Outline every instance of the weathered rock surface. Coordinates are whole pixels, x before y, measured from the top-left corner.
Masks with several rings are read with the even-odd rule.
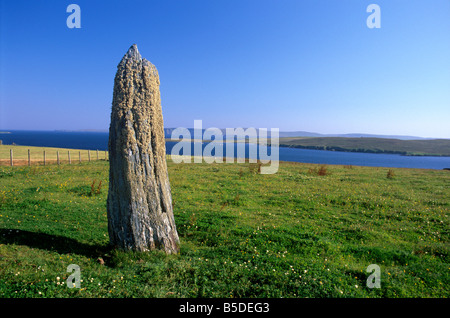
[[[165,142],[159,85],[159,77],[156,67],[140,55],[136,45],[132,45],[118,66],[115,78],[109,137],[110,178],[107,204],[109,237],[112,245],[125,249],[144,251],[155,249],[161,249],[168,253],[177,253],[179,249],[179,239],[175,224],[173,213],[171,191],[166,162]]]

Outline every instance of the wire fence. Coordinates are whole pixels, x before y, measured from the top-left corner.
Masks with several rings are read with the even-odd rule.
[[[17,147],[9,147],[2,145],[0,151],[0,166],[22,166],[26,165],[30,166],[35,165],[44,165],[55,164],[59,165],[64,164],[75,164],[85,162],[89,162],[97,160],[108,160],[108,151],[102,150],[80,150],[35,148],[31,149],[23,146]]]

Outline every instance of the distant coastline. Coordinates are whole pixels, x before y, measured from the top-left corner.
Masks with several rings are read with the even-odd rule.
[[[287,132],[280,132],[279,147],[346,152],[361,153],[384,154],[392,154],[406,156],[414,156],[421,157],[425,156],[440,157],[450,157],[450,139],[431,139],[423,138],[415,140],[409,139],[402,139],[375,137],[320,137],[306,136],[286,137]],[[41,131],[0,131],[0,139],[4,145],[10,144],[36,146],[59,146],[63,147],[69,144],[76,148],[81,148],[86,147],[94,149],[107,149],[108,135],[109,131],[90,129],[84,129],[82,130],[63,130]],[[170,139],[174,128],[165,128],[166,141],[172,141],[177,142],[183,139]],[[250,139],[243,134],[237,138],[236,142],[240,143],[245,142],[254,143],[258,140]],[[223,142],[231,142],[230,136],[224,135]],[[197,137],[193,129],[188,129],[193,137]],[[201,132],[197,132],[200,138],[203,136],[204,130]],[[269,140],[263,139],[264,143],[270,142],[270,137]],[[193,141],[195,140],[185,139],[182,141]],[[211,142],[211,140],[201,140],[204,142]]]
[[[79,130],[53,130],[56,132],[92,132],[107,133],[110,131],[106,129],[81,129]]]
[[[384,138],[364,137],[359,138],[339,137],[312,137],[310,138],[280,138],[280,146],[295,148],[320,150],[364,153],[387,154],[394,154],[406,156],[427,156],[450,157],[450,139],[435,139],[405,140]]]
[[[450,156],[442,156],[444,152],[450,150],[450,140],[423,140],[415,141],[386,139],[382,140],[372,140],[365,138],[354,138],[354,142],[366,142],[365,146],[352,144],[342,148],[335,142],[340,141],[349,143],[353,140],[349,138],[313,140],[314,137],[305,137],[301,138],[288,138],[291,142],[284,138],[279,138],[279,161],[285,161],[324,164],[410,168],[433,169],[439,170],[450,167]],[[107,151],[109,135],[107,132],[91,132],[33,131],[11,131],[11,133],[0,135],[3,144],[0,148],[0,152],[4,152],[0,159],[8,160],[11,146],[42,147]],[[247,140],[242,135],[239,140],[234,143],[234,152],[237,156],[237,151],[240,144],[245,144],[245,156],[249,155],[249,143],[256,143],[255,139]],[[435,152],[422,148],[422,153],[411,147],[421,145],[432,145],[443,151],[437,156],[426,156],[425,153],[437,155]],[[166,138],[166,151],[169,155],[180,139],[170,140]],[[400,148],[388,149],[393,143],[399,148],[401,144],[411,146],[407,150]],[[223,141],[223,153],[226,153],[227,145],[231,138]],[[194,143],[190,140],[183,140],[190,143],[191,153],[194,153]],[[209,140],[202,140],[202,149],[208,146]],[[312,145],[303,145],[308,142]],[[264,144],[268,141],[263,139]],[[406,151],[404,154],[399,151]],[[376,147],[374,143],[379,143]],[[443,144],[439,148],[439,143]]]
[[[281,144],[278,146],[283,147],[292,148],[305,149],[316,150],[329,151],[352,152],[362,153],[385,154],[394,154],[403,156],[432,157],[450,157],[450,155],[431,153],[411,153],[403,151],[388,150],[376,149],[366,149],[362,148],[354,149],[349,149],[336,146],[307,146],[299,145]]]

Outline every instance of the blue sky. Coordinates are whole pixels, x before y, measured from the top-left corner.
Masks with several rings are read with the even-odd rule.
[[[87,1],[42,1],[0,0],[0,129],[52,130],[57,129],[108,129],[109,125],[114,77],[117,65],[130,46],[136,43],[142,56],[157,66],[160,76],[163,114],[166,127],[192,127],[195,119],[203,119],[203,127],[239,127],[278,128],[282,131],[302,130],[323,133],[365,133],[411,135],[426,137],[450,138],[450,0],[369,0],[313,0],[307,1],[267,0]],[[381,8],[381,29],[371,29],[366,26],[367,6],[373,2]],[[81,29],[68,29],[66,7],[73,2],[81,7]]]

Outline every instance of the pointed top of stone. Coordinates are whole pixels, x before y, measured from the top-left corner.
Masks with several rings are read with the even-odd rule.
[[[131,59],[142,60],[142,58],[139,52],[136,44],[133,44],[129,49],[126,54],[125,53],[124,59]]]
[[[157,70],[155,66],[150,62],[147,59],[143,58],[139,52],[136,44],[133,44],[128,50],[121,60],[118,65],[118,69],[125,69],[128,67],[137,68],[142,69],[143,67],[148,69],[151,75],[158,77],[157,81],[159,85],[159,79]]]

